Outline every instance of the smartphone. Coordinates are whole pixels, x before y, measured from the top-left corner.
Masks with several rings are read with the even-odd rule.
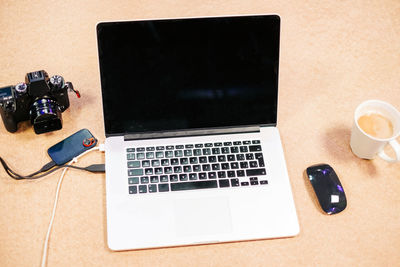
[[[89,130],[83,129],[75,133],[58,143],[54,145],[48,149],[48,154],[53,161],[58,165],[62,165],[66,163],[82,153],[87,150],[97,145],[97,139],[91,134]]]

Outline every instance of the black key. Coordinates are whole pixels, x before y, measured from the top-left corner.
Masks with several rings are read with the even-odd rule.
[[[179,163],[179,159],[175,158],[174,158],[172,159],[171,160],[171,165],[178,165]]]
[[[136,156],[135,158],[135,153],[130,153],[128,154],[127,155],[127,160],[135,160]]]
[[[239,153],[239,148],[235,146],[236,147],[231,147],[230,149],[232,154],[233,153]]]
[[[228,170],[229,168],[229,163],[223,163],[222,162],[221,167],[223,170]]]
[[[154,152],[146,152],[146,159],[153,159],[154,157]]]
[[[174,171],[172,171],[172,167],[164,167],[164,173],[166,174],[170,174]]]
[[[267,180],[263,180],[259,182],[261,183],[260,184],[264,185],[269,183],[268,182]]]
[[[249,184],[249,182],[241,182],[241,186],[248,186]]]
[[[202,153],[203,151],[203,155],[211,155],[211,149],[209,148],[203,148]]]
[[[150,161],[149,160],[146,160],[142,161],[142,167],[150,167]]]
[[[201,166],[199,165],[193,165],[193,171],[197,172],[201,171]]]
[[[181,173],[182,171],[182,170],[181,166],[175,166],[174,169],[174,173]]]
[[[230,152],[229,151],[229,147],[222,147],[221,150],[222,153],[225,154],[229,154]]]
[[[158,175],[163,174],[163,171],[161,167],[157,168],[154,168],[154,174]]]
[[[240,152],[243,153],[249,152],[248,151],[248,150],[247,146],[241,146],[240,148]]]
[[[224,180],[219,180],[219,187],[222,187],[220,188],[225,187],[229,187],[230,185],[229,180],[227,179],[222,179]]]
[[[214,171],[219,170],[220,170],[220,165],[217,163],[210,165],[212,166],[212,170],[216,170]]]
[[[232,169],[238,169],[239,167],[238,163],[236,162],[232,162],[231,164],[230,162],[231,168]]]
[[[210,156],[209,155],[208,160],[210,163],[214,163],[218,161],[217,160],[216,156]]]
[[[231,179],[230,182],[231,180],[231,185],[232,187],[236,187],[239,186],[239,179],[235,178],[237,179]]]
[[[180,164],[183,165],[185,165],[189,163],[189,159],[187,158],[181,158],[180,160]]]
[[[126,151],[129,152],[135,152],[135,148],[127,148]]]
[[[255,153],[255,157],[258,161],[259,168],[260,167],[265,167],[265,165],[262,153]]]
[[[172,158],[173,156],[173,151],[166,151],[165,153],[165,157],[168,158]]]
[[[139,168],[140,166],[140,161],[128,161],[128,168]]]
[[[183,170],[185,173],[192,172],[192,168],[191,165],[185,165],[183,168]]]
[[[246,145],[251,144],[251,141],[243,141],[243,144]]]
[[[216,177],[216,172],[209,172],[208,174],[208,178],[211,179],[215,179]]]
[[[217,181],[215,180],[209,180],[205,181],[188,182],[182,183],[175,183],[171,184],[171,191],[190,190],[200,189],[213,188],[217,188]]]
[[[207,163],[207,157],[202,156],[204,157],[199,157],[199,162],[202,163]]]
[[[195,148],[202,148],[203,146],[203,144],[195,144]]]
[[[188,157],[192,156],[192,150],[184,150],[184,156]]]
[[[250,161],[249,164],[251,168],[255,168],[258,167],[258,162],[256,161]]]
[[[139,193],[147,193],[147,185],[139,185]]]
[[[182,181],[187,181],[188,179],[188,175],[186,174],[180,174],[179,176],[179,180]]]
[[[163,158],[164,156],[164,152],[162,151],[157,151],[156,154],[156,158]]]
[[[147,146],[146,151],[155,151],[155,147],[148,147]]]
[[[157,146],[156,149],[158,151],[163,150],[166,148],[163,146]]]
[[[211,143],[207,143],[206,142],[205,147],[212,147],[214,145]]]
[[[161,161],[161,165],[164,166],[169,166],[169,159],[162,159]]]
[[[204,180],[202,179],[207,179],[207,177],[206,173],[199,173],[199,179]]]
[[[137,159],[140,160],[145,158],[145,154],[143,153],[137,153],[136,156]]]
[[[252,144],[260,144],[260,140],[254,140],[253,139]]]
[[[244,177],[245,175],[245,174],[244,170],[238,170],[237,172],[237,176],[240,177]]]
[[[232,142],[224,142],[224,146],[231,146],[232,144]]]
[[[218,148],[213,148],[212,150],[212,154],[220,154],[220,148],[216,147]]]
[[[160,182],[168,182],[168,176],[166,175],[161,175],[160,178]]]
[[[139,176],[143,175],[143,169],[132,169],[128,170],[128,176]]]
[[[197,174],[195,173],[190,173],[189,176],[189,180],[197,180]]]
[[[137,148],[137,152],[144,152],[145,150],[145,148],[143,147],[139,147],[141,148]]]
[[[226,156],[224,155],[219,155],[218,158],[218,162],[225,162],[226,160]],[[232,155],[228,155],[228,157],[230,156],[234,156]]]
[[[152,163],[152,167],[159,167],[160,165],[160,161],[158,160],[152,160],[151,163]]]
[[[235,156],[233,155],[228,155],[227,158],[228,161],[235,161]]]
[[[158,191],[161,192],[165,192],[169,191],[169,185],[167,184],[158,184]]]
[[[257,181],[250,181],[250,184],[253,185],[257,185],[260,183]]]
[[[157,192],[157,185],[153,184],[152,185],[148,185],[148,188],[150,193]]]
[[[252,152],[261,151],[261,146],[259,145],[252,145],[250,146],[249,147],[249,151]]]
[[[171,146],[166,146],[166,149],[169,150],[173,150],[174,148],[174,146],[170,145]]]
[[[266,169],[264,168],[260,169],[250,169],[246,170],[246,175],[249,176],[253,176],[266,175]]]
[[[240,145],[243,143],[240,141],[237,141],[233,142],[233,145]]]
[[[251,153],[247,153],[246,156],[246,160],[254,160],[254,155]]]
[[[235,175],[235,171],[228,171],[227,173],[229,178],[230,178],[237,176]]]
[[[191,157],[189,160],[190,164],[197,164],[198,162],[198,161],[197,157]]]
[[[244,154],[238,154],[237,153],[236,158],[238,161],[242,161],[246,159],[245,158]]]
[[[219,143],[214,143],[214,146],[219,147],[223,146],[222,145],[222,142],[217,142]]]
[[[145,174],[148,175],[152,175],[153,173],[153,169],[151,168],[146,168],[145,170]]]
[[[131,178],[128,178],[128,183],[131,184],[139,184],[139,177],[135,177]]]
[[[248,168],[248,162],[243,161],[241,162],[240,163],[240,168],[244,169],[247,168]]]
[[[208,164],[203,164],[202,166],[202,170],[205,171],[210,171],[211,169],[210,165]]]
[[[183,151],[181,150],[175,150],[174,153],[175,157],[182,157],[183,155]]]
[[[193,148],[194,147],[193,144],[189,144],[185,145],[185,148]]]
[[[173,182],[177,182],[178,180],[178,175],[174,174],[170,175],[170,181]]]
[[[137,194],[137,186],[129,186],[129,194]]]
[[[140,181],[141,179],[141,184],[149,183],[149,177],[148,176],[145,176],[141,177]]]
[[[194,156],[201,156],[202,155],[201,150],[202,149],[194,149],[193,152]]]
[[[182,149],[185,147],[182,145],[177,145],[176,144],[175,149]]]
[[[217,175],[218,173],[218,178],[226,178],[226,172],[224,171],[218,171]]]

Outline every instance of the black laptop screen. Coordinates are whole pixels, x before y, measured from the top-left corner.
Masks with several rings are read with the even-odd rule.
[[[97,27],[98,45],[103,104],[106,135],[218,127],[229,127],[255,125],[275,125],[277,116],[278,73],[280,21],[277,15],[251,16],[154,20],[126,22],[113,22],[99,23]]]

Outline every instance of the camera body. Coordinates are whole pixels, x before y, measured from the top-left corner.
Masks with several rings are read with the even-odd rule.
[[[24,83],[20,83],[14,86],[8,86],[0,88],[0,113],[6,129],[10,132],[16,132],[18,123],[22,121],[30,120],[36,134],[39,134],[61,129],[62,127],[62,118],[61,113],[65,111],[69,106],[68,89],[74,90],[71,82],[65,82],[63,76],[55,75],[50,78],[45,70],[31,72],[26,74]]]

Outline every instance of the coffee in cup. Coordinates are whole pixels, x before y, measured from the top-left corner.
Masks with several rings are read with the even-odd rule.
[[[391,121],[389,119],[378,113],[369,113],[371,114],[367,114],[360,116],[357,123],[364,132],[376,138],[380,139],[384,139],[392,137],[393,133],[393,125]]]

